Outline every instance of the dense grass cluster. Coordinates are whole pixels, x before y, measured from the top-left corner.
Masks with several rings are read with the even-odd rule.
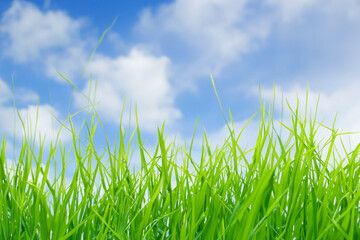
[[[28,139],[24,139],[15,165],[8,167],[5,154],[5,136],[2,142],[0,162],[0,239],[295,239],[360,239],[359,190],[359,145],[342,159],[337,152],[335,140],[339,135],[333,128],[331,137],[321,142],[316,141],[316,133],[321,125],[310,115],[301,116],[298,108],[292,109],[292,125],[283,125],[283,130],[287,132],[287,137],[280,137],[275,129],[271,109],[267,110],[262,106],[259,115],[259,128],[256,145],[245,151],[238,143],[242,133],[235,132],[231,121],[229,125],[229,136],[222,146],[211,146],[204,132],[201,158],[195,159],[193,155],[193,141],[180,147],[165,140],[163,128],[158,130],[158,140],[155,152],[150,154],[143,145],[139,126],[127,139],[122,127],[119,128],[119,140],[112,146],[107,142],[101,151],[96,150],[94,142],[97,114],[84,124],[87,134],[86,142],[71,123],[68,129],[73,135],[72,148],[66,147],[59,141],[50,146],[49,155],[43,156],[43,144],[37,151]],[[141,161],[141,169],[134,171],[130,166],[131,145],[134,140],[141,157],[132,161]],[[70,183],[65,180],[68,161],[76,161],[76,169]],[[55,164],[55,178],[48,177],[51,164]]]

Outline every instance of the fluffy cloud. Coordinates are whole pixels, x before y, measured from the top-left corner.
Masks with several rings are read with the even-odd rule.
[[[120,56],[116,58],[111,58],[104,55],[96,55],[88,68],[95,78],[99,79],[96,91],[96,97],[99,102],[98,110],[104,118],[117,124],[120,118],[124,98],[137,104],[140,123],[144,129],[156,130],[155,125],[160,125],[164,119],[170,124],[181,117],[181,112],[174,107],[175,93],[169,81],[170,74],[169,70],[170,60],[166,57],[156,57],[135,46],[130,52],[128,56]],[[43,11],[33,4],[23,1],[14,1],[10,8],[3,14],[0,25],[0,33],[5,39],[3,55],[19,63],[26,63],[30,62],[44,67],[45,75],[60,80],[57,70],[67,77],[72,78],[81,71],[86,62],[86,50],[89,41],[81,39],[80,33],[84,27],[85,21],[71,18],[64,11]],[[52,111],[59,114],[49,106],[43,105],[38,108],[44,120],[43,127],[48,134],[53,130],[48,123],[52,116],[45,114]],[[23,115],[33,116],[35,109],[30,107],[23,110]],[[88,103],[78,95],[76,97],[78,106]],[[117,34],[112,34],[112,41],[118,41]],[[90,82],[84,88],[85,93],[90,89]],[[34,95],[28,94],[29,99],[33,101]],[[124,120],[128,119],[125,114]]]
[[[357,145],[360,141],[360,124],[358,120],[360,117],[360,97],[357,90],[360,89],[360,83],[354,81],[352,85],[329,92],[327,91],[316,91],[298,86],[294,86],[287,89],[277,86],[275,88],[275,107],[274,128],[283,140],[287,140],[289,132],[279,124],[279,120],[291,129],[292,127],[292,113],[288,107],[287,102],[294,111],[299,103],[299,113],[304,120],[306,99],[307,99],[307,117],[309,122],[310,112],[313,119],[319,96],[320,96],[316,117],[317,123],[332,128],[336,113],[335,129],[340,133],[353,133],[336,137],[335,145],[341,158],[346,156],[343,145],[348,152],[354,150]],[[243,150],[251,148],[255,145],[259,129],[257,117],[255,117],[246,127],[239,140],[238,144]],[[329,145],[324,144],[331,138],[332,132],[328,129],[322,126],[316,125],[315,128],[319,127],[315,136],[315,141],[323,148],[321,153],[324,157],[328,153]],[[207,138],[212,144],[213,150],[215,145],[222,146],[225,139],[229,137],[229,128],[225,125],[220,128],[208,133]],[[267,88],[263,88],[261,92],[262,99],[268,103],[273,102],[274,90]],[[247,120],[234,122],[234,128],[236,136],[246,124]],[[201,149],[201,139],[197,138],[195,142],[197,149]],[[252,94],[257,96],[258,92],[253,88]],[[283,118],[278,117],[283,110]],[[309,125],[307,125],[305,130],[309,131]],[[281,107],[284,100],[284,108]],[[331,157],[331,165],[334,159]],[[339,160],[336,155],[336,159]]]
[[[19,88],[15,93],[15,98],[17,102],[28,104],[29,103],[36,103],[39,98],[39,95],[32,91],[28,89],[23,88]],[[12,92],[10,88],[6,83],[5,81],[0,78],[0,104],[4,104],[10,101],[12,97]]]
[[[317,113],[317,121],[331,128],[336,114],[337,114],[335,129],[339,129],[339,133],[352,132],[360,132],[360,124],[358,120],[360,117],[360,98],[358,92],[360,85],[358,82],[354,81],[351,85],[330,92],[320,91],[314,91],[309,88],[308,95],[308,110],[311,110],[313,117],[314,115],[319,96],[320,98]],[[304,118],[307,90],[301,87],[296,86],[286,89],[276,86],[276,99],[275,106],[278,112],[281,112],[282,98],[287,100],[290,106],[295,109],[298,101],[300,106],[299,111]],[[360,141],[360,134],[344,135],[340,138],[344,140],[345,147],[353,149]],[[325,140],[329,138],[331,134],[331,132],[325,128],[321,127],[318,132],[317,139],[319,141],[324,138]],[[291,125],[291,113],[285,102],[284,109],[284,120],[286,124]],[[263,100],[271,100],[273,96],[273,90],[266,89],[262,91]],[[341,143],[337,141],[338,147],[341,147]]]
[[[8,101],[11,97],[11,91],[7,84],[0,78],[0,104],[1,104]]]
[[[10,7],[3,15],[0,24],[0,33],[5,39],[3,46],[3,55],[10,58],[19,63],[29,62],[34,63],[39,63],[46,66],[45,72],[49,76],[58,78],[56,69],[66,75],[72,75],[80,72],[82,67],[86,61],[86,56],[84,48],[86,43],[80,39],[79,33],[84,25],[84,20],[71,19],[64,11],[50,11],[42,12],[38,7],[31,3],[24,1],[19,1],[15,0]]]
[[[15,99],[16,103],[27,104],[36,104],[38,101],[40,97],[39,95],[31,90],[24,88],[17,88],[15,92]]]
[[[142,128],[153,131],[156,130],[156,125],[160,125],[165,119],[170,124],[175,120],[181,117],[181,112],[174,107],[175,92],[172,87],[169,81],[169,69],[170,60],[166,57],[156,57],[139,48],[134,47],[130,52],[128,56],[120,56],[116,58],[111,58],[100,55],[94,58],[89,66],[89,70],[97,81],[96,92],[94,86],[91,92],[92,97],[96,93],[97,110],[106,119],[115,123],[119,123],[123,102],[125,95],[128,102],[132,101],[134,108],[134,103],[137,104],[139,119]],[[78,106],[83,106],[87,104],[87,100],[80,94],[76,94],[76,101]],[[124,111],[124,122],[127,123],[128,115],[128,107]],[[88,93],[91,87],[89,81],[83,92]]]
[[[282,0],[265,0],[269,5],[275,7],[275,12],[281,17],[283,21],[288,22],[299,17],[304,13],[314,11],[318,13],[328,13],[333,14],[335,13],[344,15],[349,18],[360,18],[360,6],[357,0],[341,0],[343,1],[335,0],[294,0],[290,1]]]
[[[51,106],[46,104],[37,106],[38,105],[29,105],[26,107],[18,109],[21,118],[25,126],[26,134],[20,120],[12,107],[7,104],[5,104],[11,100],[11,94],[7,93],[6,95],[1,93],[5,93],[9,91],[9,87],[5,82],[0,79],[0,116],[7,116],[0,118],[0,131],[8,133],[6,135],[14,136],[16,139],[23,140],[25,136],[29,138],[34,137],[36,132],[36,140],[38,144],[38,138],[40,135],[43,139],[45,136],[45,141],[48,145],[51,141],[55,141],[60,129],[60,125],[54,117],[59,118],[59,112]],[[70,134],[69,136],[64,130],[60,132],[60,139],[64,142],[70,139]],[[13,134],[15,129],[15,135]]]
[[[179,78],[180,86],[187,85],[194,86],[185,79],[193,80],[201,76],[207,76],[210,71],[215,74],[220,73],[225,67],[244,58],[245,54],[258,50],[266,44],[272,45],[272,41],[265,44],[265,40],[274,41],[284,41],[284,45],[291,46],[290,51],[296,51],[296,44],[300,42],[301,48],[305,48],[304,54],[308,51],[317,54],[314,60],[325,64],[335,56],[341,54],[340,48],[347,48],[354,45],[349,44],[352,38],[358,40],[356,30],[358,26],[354,21],[360,20],[360,4],[354,0],[332,0],[328,1],[320,0],[265,0],[254,3],[246,0],[237,1],[201,0],[196,2],[189,0],[176,0],[169,3],[163,4],[156,8],[144,10],[135,29],[135,33],[140,33],[148,41],[152,41],[154,45],[159,44],[160,48],[170,57],[177,55],[173,60],[180,69],[176,73]],[[348,37],[346,41],[341,38],[349,34],[354,37]],[[328,56],[320,59],[324,55]],[[295,55],[290,58],[295,59]],[[291,21],[296,19],[300,21]]]
[[[269,5],[275,6],[281,15],[282,19],[285,21],[289,21],[289,20],[299,16],[308,8],[317,4],[318,4],[319,0],[294,0],[290,1],[282,0],[266,0]]]
[[[45,137],[47,143],[48,142],[56,140],[58,128],[54,126],[58,126],[58,125],[52,114],[55,116],[59,115],[58,111],[57,111],[52,107],[48,105],[40,105],[39,107],[35,105],[31,105],[27,107],[19,109],[19,113],[24,123],[27,137],[33,137],[36,129],[37,136]],[[0,112],[2,116],[8,116],[0,120],[0,124],[4,131],[12,135],[15,127],[15,137],[19,139],[23,139],[25,135],[24,130],[22,126],[20,121],[17,116],[15,118],[13,108],[9,107],[1,107]],[[62,138],[62,141],[66,141],[67,139]]]
[[[236,1],[238,0],[223,1],[217,0],[203,0],[199,1],[183,0],[176,0],[174,2],[162,5],[154,11],[147,9],[142,13],[141,18],[135,30],[140,32],[150,38],[155,38],[175,48],[174,38],[178,41],[180,41],[182,46],[189,46],[188,52],[195,55],[196,59],[191,59],[191,63],[188,67],[195,66],[193,74],[199,75],[199,71],[206,75],[210,71],[215,72],[219,72],[223,66],[234,60],[238,59],[240,55],[247,52],[256,46],[256,43],[267,36],[268,32],[267,18],[257,18],[247,7],[247,0]]]
[[[357,120],[357,117],[360,117],[360,97],[357,90],[360,89],[360,84],[354,81],[351,85],[340,88],[331,92],[308,90],[308,107],[314,111],[319,97],[320,97],[318,109],[318,113],[319,121],[321,118],[330,119],[330,124],[334,118],[337,112],[339,115],[338,121],[347,131],[352,128],[360,130],[360,124]],[[281,96],[288,101],[289,105],[295,107],[298,100],[302,108],[305,108],[306,96],[307,90],[299,86],[294,86],[288,89],[283,89],[282,87],[276,86],[275,90],[276,94],[276,106],[278,110],[281,110],[281,104],[282,100]],[[266,89],[262,91],[262,95],[266,100],[270,100],[273,95],[273,90]]]

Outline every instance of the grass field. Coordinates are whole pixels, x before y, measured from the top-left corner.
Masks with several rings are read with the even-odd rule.
[[[332,132],[331,137],[320,142],[316,140],[317,131],[322,125],[316,121],[316,114],[301,116],[299,106],[288,106],[292,112],[289,126],[283,123],[283,137],[279,136],[274,126],[275,122],[271,108],[261,104],[259,113],[259,126],[256,144],[247,150],[238,145],[239,139],[248,137],[233,130],[232,119],[228,124],[229,136],[220,147],[211,146],[204,131],[200,158],[193,157],[193,140],[180,147],[165,139],[164,128],[159,128],[157,147],[152,154],[143,146],[139,125],[128,139],[120,126],[118,140],[114,145],[104,141],[104,148],[100,150],[95,149],[94,138],[96,126],[101,126],[98,115],[94,112],[83,126],[86,137],[80,136],[70,117],[67,131],[72,133],[72,146],[68,147],[59,141],[50,145],[45,156],[44,144],[36,150],[30,139],[24,138],[13,167],[8,165],[6,159],[6,137],[3,138],[0,159],[0,239],[356,239],[360,239],[359,190],[359,145],[341,157],[337,149],[346,147],[336,145],[335,140],[340,137],[334,127],[328,129]],[[70,182],[66,180],[67,166],[71,160],[76,162],[76,169]],[[139,153],[140,159],[130,159],[131,151],[130,142],[137,142],[135,151]],[[141,169],[136,171],[130,167],[131,160],[141,162]],[[52,163],[55,167],[55,176],[50,177],[49,173]]]

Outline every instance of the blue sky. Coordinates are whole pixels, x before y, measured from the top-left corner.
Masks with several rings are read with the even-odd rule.
[[[333,120],[335,113],[339,113],[337,127],[344,131],[360,131],[360,80],[360,44],[360,3],[354,0],[256,0],[228,0],[122,1],[93,1],[40,0],[36,1],[0,1],[0,133],[6,132],[9,139],[15,138],[18,143],[24,137],[20,130],[14,133],[14,124],[11,79],[14,78],[16,104],[22,116],[27,119],[36,117],[37,102],[39,98],[39,130],[50,141],[58,129],[52,115],[64,120],[69,112],[74,113],[86,105],[86,100],[58,75],[58,71],[75,83],[83,92],[89,92],[90,73],[97,82],[96,98],[99,103],[97,108],[110,139],[114,139],[118,130],[122,104],[125,96],[128,102],[137,103],[142,132],[150,143],[156,140],[156,127],[166,120],[166,133],[181,139],[189,139],[193,131],[196,117],[199,116],[199,129],[204,128],[213,142],[222,142],[226,134],[225,124],[212,87],[209,73],[213,75],[225,110],[231,107],[236,128],[240,129],[244,124],[259,108],[258,86],[261,85],[264,100],[271,100],[274,84],[279,101],[282,95],[295,105],[298,93],[303,104],[308,83],[310,105],[314,108],[320,93],[319,117],[329,123]],[[102,42],[84,74],[80,74],[102,33],[112,22],[116,16],[118,20]],[[256,120],[249,128],[246,138],[252,139],[256,131]],[[130,105],[126,105],[124,123],[133,127],[134,122],[127,121]],[[64,131],[61,136],[66,142],[71,139]],[[277,118],[281,110],[281,102],[277,101]],[[352,141],[359,141],[358,137],[354,136]],[[85,115],[79,115],[79,123]],[[18,121],[15,128],[19,128]]]

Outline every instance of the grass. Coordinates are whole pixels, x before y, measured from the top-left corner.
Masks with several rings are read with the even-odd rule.
[[[267,108],[261,103],[259,114],[259,127],[256,143],[251,149],[245,150],[239,145],[239,138],[247,138],[234,130],[230,111],[229,136],[221,146],[211,147],[204,131],[200,158],[195,158],[193,151],[195,131],[191,142],[178,147],[174,142],[165,141],[164,126],[158,129],[158,139],[156,150],[151,154],[144,146],[139,126],[127,137],[120,125],[118,141],[113,145],[106,141],[101,152],[95,148],[94,139],[96,127],[102,125],[99,117],[94,111],[81,127],[88,134],[84,138],[75,128],[70,115],[66,129],[72,133],[72,143],[70,147],[58,141],[50,145],[45,157],[43,143],[36,149],[29,138],[24,138],[15,164],[8,167],[6,159],[6,136],[2,141],[0,160],[0,239],[356,239],[360,239],[359,206],[360,190],[359,145],[341,158],[335,140],[341,135],[333,127],[328,129],[333,133],[326,141],[318,142],[316,136],[318,129],[324,126],[316,121],[316,114],[301,116],[299,106],[288,106],[292,113],[290,124],[281,123],[287,137],[280,136],[276,130],[272,107]],[[67,166],[71,160],[77,163],[71,182],[66,181]],[[130,160],[135,140],[140,159]],[[141,169],[135,171],[130,168],[131,161],[141,162]],[[49,177],[51,163],[55,166],[55,176]]]

